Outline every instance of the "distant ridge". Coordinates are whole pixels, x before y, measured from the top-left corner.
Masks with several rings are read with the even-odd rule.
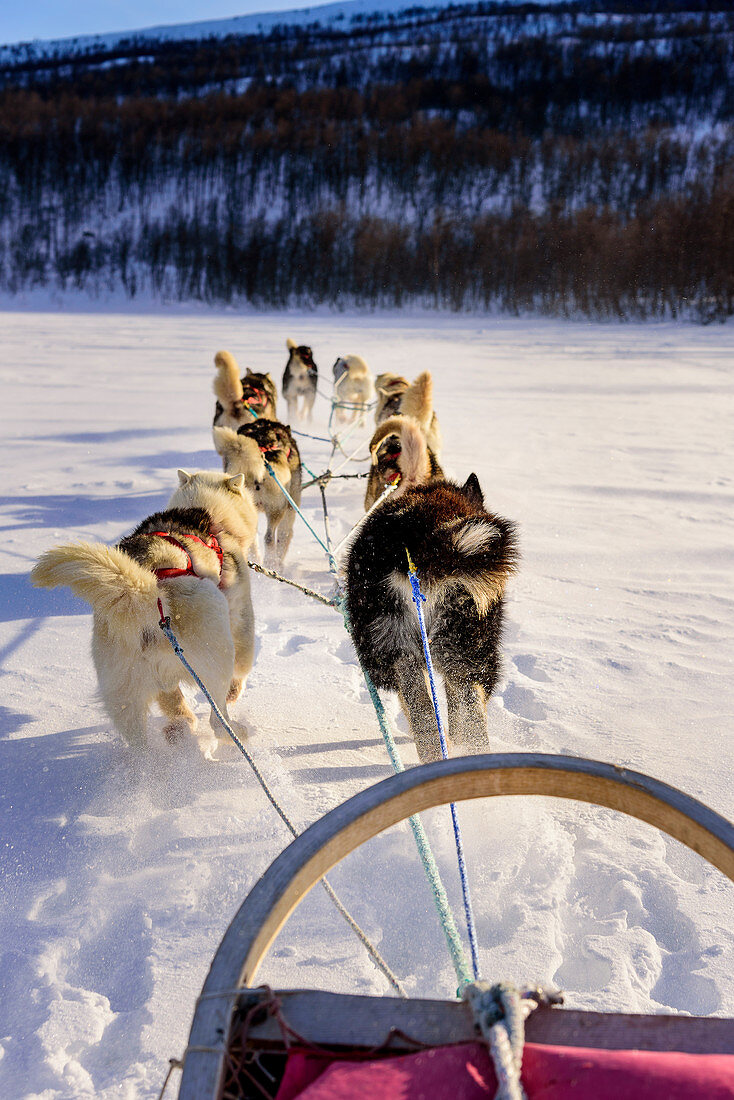
[[[17,60],[19,52],[29,59],[76,51],[84,52],[101,48],[114,48],[122,41],[152,39],[170,41],[255,34],[270,31],[274,26],[343,23],[347,25],[368,15],[389,15],[418,8],[428,9],[448,6],[457,0],[417,0],[413,3],[408,0],[344,0],[338,2],[282,11],[255,13],[234,17],[177,24],[170,24],[103,34],[76,36],[61,39],[37,40],[0,46],[0,61]],[[514,0],[507,0],[510,7]]]

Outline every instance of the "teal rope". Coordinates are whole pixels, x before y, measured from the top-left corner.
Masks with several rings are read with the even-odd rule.
[[[446,892],[441,880],[439,871],[428,840],[419,817],[415,815],[410,821],[416,844],[431,890],[460,988],[473,979],[466,960]],[[385,745],[393,767],[396,772],[404,770],[382,703],[367,671],[361,666],[367,687],[375,709]],[[337,564],[332,550],[323,542],[277,477],[270,463],[265,459],[266,468],[289,502],[327,554],[331,573],[337,577]],[[334,605],[342,614],[347,631],[352,636],[343,594],[337,593]]]
[[[473,980],[461,943],[449,902],[431,846],[419,816],[414,814],[409,820],[418,852],[433,895],[436,908],[460,988]],[[366,685],[375,710],[382,735],[393,768],[396,774],[405,770],[380,696],[367,670],[361,665]],[[342,613],[347,631],[351,633],[344,597],[339,595],[335,605]]]
[[[249,764],[260,786],[276,812],[294,838],[299,835],[297,830],[277,801],[252,757],[229,723],[224,717],[204,684],[185,657],[184,652],[170,625],[170,618],[164,615],[160,598],[158,604],[160,615],[159,625],[179,659],[203,693],[220,723]],[[406,998],[407,994],[404,988],[367,936],[342,903],[326,878],[322,876],[320,883],[340,913],[360,940],[375,964],[400,996]]]
[[[337,563],[330,548],[324,543],[287,490],[282,484],[278,478],[272,466],[267,459],[264,459],[265,466],[269,474],[274,480],[286,498],[290,505],[301,518],[328,556],[331,571],[336,574],[337,568]]]
[[[433,895],[436,908],[460,988],[472,980],[448,899],[430,844],[419,816],[414,814],[409,820],[421,861]],[[365,681],[378,717],[378,721],[393,768],[397,773],[404,770],[382,702],[367,671],[363,669]]]
[[[416,608],[431,693],[431,697],[437,724],[442,758],[448,760],[448,749],[437,697],[434,672],[423,612],[421,604],[425,601],[415,567],[406,548],[409,571],[408,575],[412,591],[412,598]],[[478,962],[478,949],[475,924],[468,882],[462,836],[455,802],[451,802],[450,806],[466,922],[471,954],[474,979],[477,980],[479,975]]]

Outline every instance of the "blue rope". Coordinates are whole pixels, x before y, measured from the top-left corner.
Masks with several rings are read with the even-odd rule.
[[[409,569],[409,578],[413,594],[412,599],[416,606],[431,692],[432,700],[438,727],[441,751],[443,759],[448,759],[448,749],[437,697],[433,667],[423,612],[421,604],[425,601],[414,565],[406,549]],[[470,945],[474,978],[478,981],[478,950],[475,925],[468,884],[462,838],[455,803],[451,802],[450,806],[457,852],[458,863],[468,936]]]
[[[292,434],[306,438],[330,444],[332,441],[332,438],[320,437],[291,428]]]

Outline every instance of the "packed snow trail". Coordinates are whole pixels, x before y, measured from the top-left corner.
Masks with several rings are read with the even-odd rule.
[[[586,755],[644,771],[733,816],[729,757],[734,700],[732,606],[734,328],[663,325],[618,326],[408,315],[194,314],[5,313],[2,346],[4,495],[0,614],[3,861],[1,927],[0,1094],[32,1100],[155,1098],[171,1058],[184,1050],[195,1001],[218,941],[245,894],[290,839],[241,760],[207,763],[196,749],[170,751],[154,717],[146,757],[130,762],[95,698],[88,607],[65,592],[34,590],[26,576],[46,547],[81,537],[113,542],[169,499],[178,468],[218,468],[210,434],[214,351],[229,346],[243,365],[282,377],[286,336],[310,342],[327,389],[332,362],[342,354],[362,354],[375,373],[432,371],[449,475],[478,474],[489,507],[519,523],[523,562],[510,588],[504,682],[489,707],[492,749]],[[604,810],[534,797],[459,806],[484,976],[561,985],[571,1006],[734,1015],[734,893],[719,873],[654,829]],[[334,611],[262,576],[252,576],[258,652],[249,684],[233,712],[253,730],[248,748],[299,828],[391,771],[350,640]],[[453,996],[455,979],[407,825],[376,838],[329,875],[335,888],[413,995]],[[308,897],[278,938],[260,976],[271,984],[385,993],[388,985],[318,891]],[[322,549],[298,526],[286,566],[289,577],[329,595],[331,583]],[[363,482],[334,480],[327,489],[332,536],[337,544],[362,513]],[[462,909],[447,808],[424,816],[456,914]],[[406,765],[417,758],[395,699],[386,698]],[[304,439],[303,458],[317,471],[330,446]],[[319,491],[304,492],[304,510],[318,530],[322,521]],[[325,434],[329,405],[319,398],[312,434]],[[194,697],[200,720],[208,720],[202,698]]]

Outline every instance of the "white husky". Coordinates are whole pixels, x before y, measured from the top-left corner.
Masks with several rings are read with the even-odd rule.
[[[115,727],[133,750],[144,746],[148,707],[156,699],[167,721],[164,733],[172,743],[196,728],[196,719],[182,695],[179,682],[191,679],[159,627],[159,600],[191,666],[209,690],[217,706],[227,718],[227,703],[237,699],[254,660],[254,624],[245,551],[255,537],[257,513],[242,476],[230,477],[218,473],[178,471],[179,485],[166,510],[149,517],[116,546],[84,543],[56,547],[44,553],[30,574],[33,584],[43,587],[68,586],[93,608],[92,654],[102,700]],[[210,722],[215,736],[226,741],[228,737],[212,711]],[[211,739],[202,748],[213,748]]]
[[[359,417],[360,424],[364,423],[366,411],[375,396],[375,389],[373,377],[364,359],[355,354],[338,358],[333,367],[334,383],[334,402],[338,403],[336,407],[336,420],[342,423],[352,423]],[[342,403],[348,407],[340,407]]]

